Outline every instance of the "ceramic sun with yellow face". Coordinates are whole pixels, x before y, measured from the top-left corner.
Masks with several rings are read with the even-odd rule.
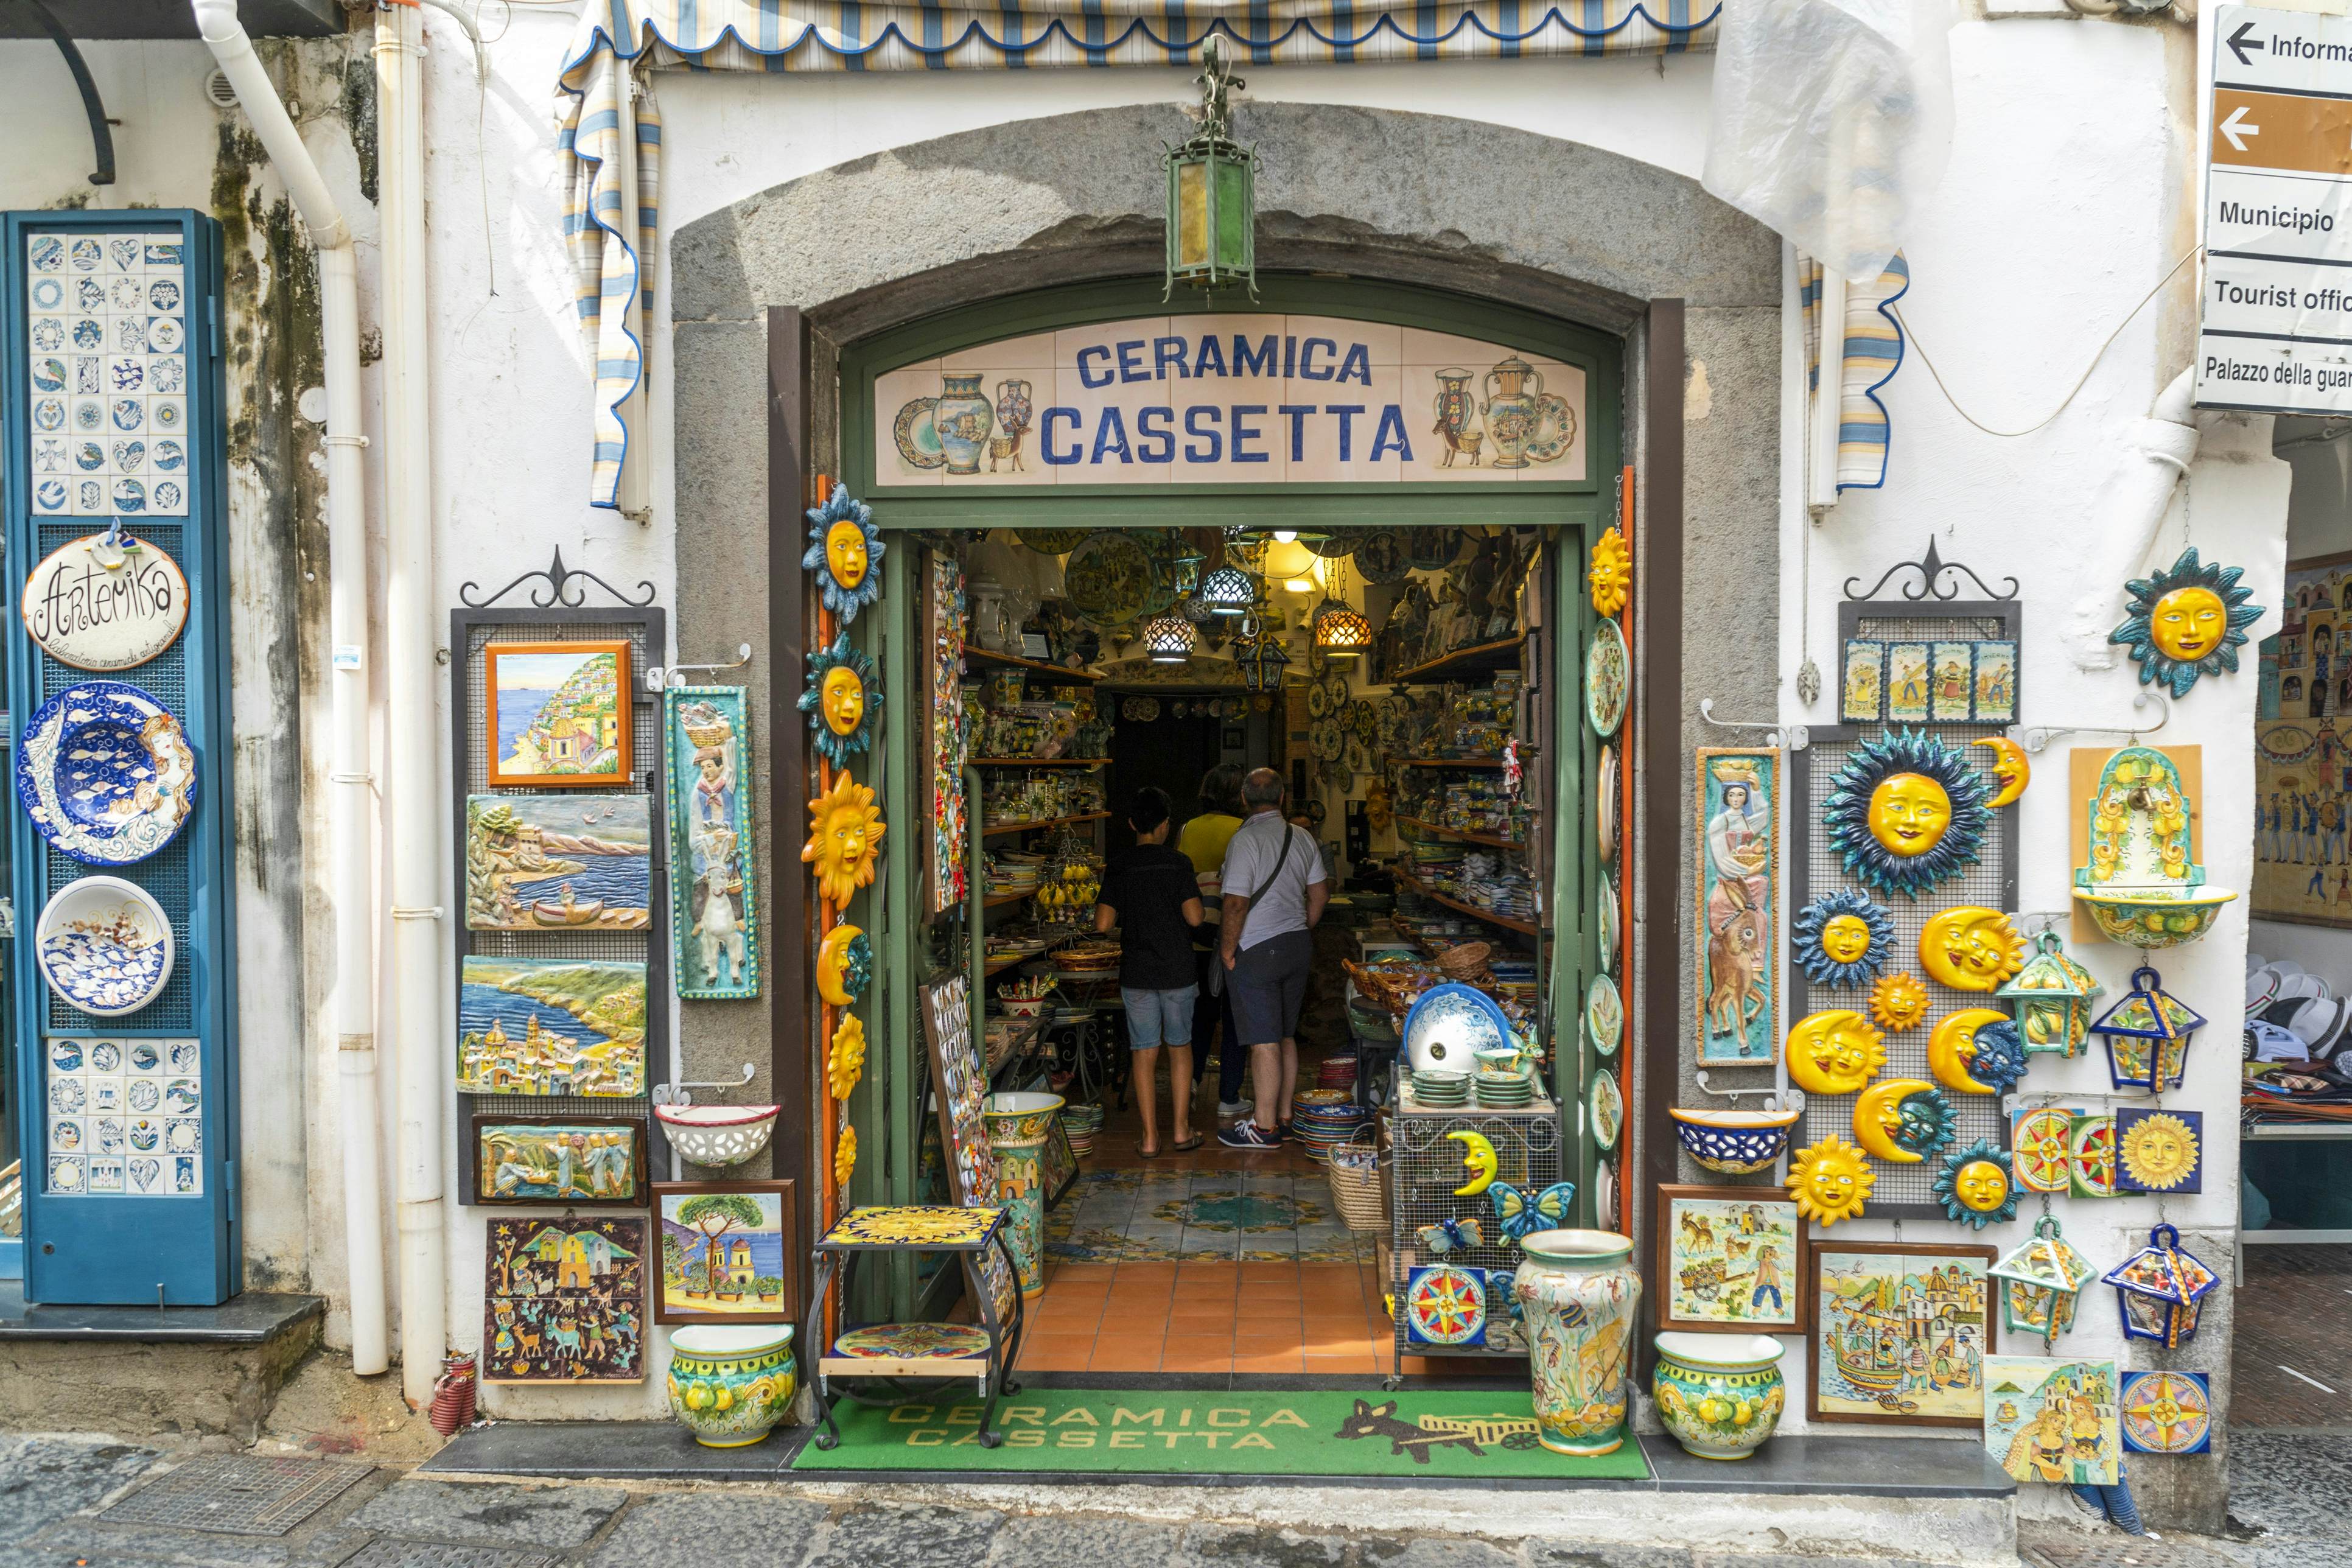
[[[1869,1017],[1882,1029],[1890,1033],[1901,1033],[1915,1027],[1925,1019],[1930,1005],[1927,988],[1916,976],[1899,971],[1884,976],[1873,985],[1868,999]]]
[[[837,909],[844,908],[856,890],[874,882],[880,839],[885,832],[873,789],[858,784],[845,771],[838,775],[831,791],[808,802],[812,830],[802,852],[802,860],[816,868],[821,897]]]
[[[1787,1060],[1790,1078],[1808,1093],[1829,1095],[1854,1093],[1884,1067],[1885,1052],[1881,1034],[1858,1012],[1841,1008],[1812,1013],[1791,1027],[1787,1041]]]
[[[831,1041],[827,1061],[827,1086],[832,1098],[837,1100],[846,1100],[861,1079],[867,1048],[866,1033],[861,1020],[854,1013],[843,1016]]]
[[[2004,912],[1982,907],[1960,906],[1940,911],[1926,923],[1920,940],[1920,957],[1931,978],[1956,990],[1990,993],[2019,972],[2025,960],[2025,945]]]
[[[1894,926],[1891,911],[1858,892],[1842,888],[1814,900],[1798,910],[1791,923],[1792,950],[1799,964],[1814,985],[1836,989],[1864,986],[1883,972],[1892,954]]]
[[[824,505],[808,510],[810,545],[803,559],[803,569],[817,573],[822,604],[846,626],[865,606],[877,601],[881,591],[880,565],[886,548],[866,505],[851,498],[845,486],[837,484]]]
[[[1862,1150],[1832,1133],[1810,1147],[1796,1152],[1791,1160],[1787,1185],[1801,1217],[1826,1227],[1861,1214],[1875,1179]]]
[[[847,630],[843,630],[830,647],[812,651],[806,658],[806,689],[796,704],[809,718],[812,743],[835,767],[846,767],[853,754],[869,750],[883,697],[874,659],[851,646]]]
[[[1981,1229],[1997,1221],[2005,1222],[2015,1217],[2019,1194],[2012,1174],[2011,1153],[1994,1148],[1988,1140],[1979,1140],[1972,1145],[1947,1153],[1931,1189],[1950,1220]]]
[[[1977,862],[1990,819],[1991,784],[1961,752],[1923,730],[1898,729],[1855,749],[1831,782],[1822,814],[1830,845],[1842,858],[1846,873],[1878,892],[1916,898]]]
[[[2249,641],[2248,628],[2263,616],[2263,607],[2249,604],[2252,590],[2238,585],[2243,570],[2200,563],[2196,547],[2186,549],[2169,570],[2126,584],[2132,603],[2126,619],[2108,637],[2108,642],[2128,647],[2131,659],[2139,664],[2141,683],[2164,685],[2176,699],[2186,697],[2200,677],[2238,670],[2238,647]]]
[[[1622,531],[1612,525],[1593,546],[1588,577],[1591,603],[1597,614],[1612,619],[1624,608],[1629,597],[1632,561],[1630,549]]]

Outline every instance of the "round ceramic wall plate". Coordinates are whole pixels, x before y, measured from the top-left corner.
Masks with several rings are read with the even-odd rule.
[[[1612,745],[1601,747],[1598,770],[1598,791],[1596,802],[1596,846],[1604,868],[1614,864],[1618,836],[1619,783],[1617,756]]]
[[[1336,672],[1325,675],[1321,683],[1329,710],[1339,712],[1349,700],[1349,690],[1346,679]]]
[[[1072,605],[1083,616],[1104,626],[1116,626],[1129,623],[1144,612],[1156,586],[1151,562],[1142,543],[1132,534],[1107,529],[1090,534],[1071,551],[1065,565],[1065,590]]]
[[[1595,977],[1589,988],[1585,1011],[1586,1020],[1594,1047],[1603,1057],[1614,1057],[1622,1044],[1624,1016],[1622,996],[1613,980],[1604,973]]]
[[[48,987],[73,1007],[98,1016],[122,1016],[143,1008],[163,992],[174,966],[175,946],[168,919],[155,899],[133,883],[110,876],[90,876],[68,883],[53,895],[40,913],[35,933],[37,963]]]
[[[1623,1105],[1614,1075],[1604,1070],[1595,1073],[1588,1097],[1589,1125],[1598,1149],[1607,1151],[1615,1148],[1622,1125]]]
[[[52,658],[79,669],[115,671],[143,665],[167,650],[184,629],[189,586],[178,565],[163,550],[125,536],[117,547],[104,544],[104,535],[93,534],[71,542],[45,557],[29,574],[19,608],[30,637]]]
[[[1413,1070],[1469,1072],[1475,1068],[1477,1050],[1507,1047],[1513,1044],[1513,1031],[1499,1006],[1483,993],[1466,984],[1449,983],[1432,987],[1418,999],[1408,1013],[1403,1030],[1403,1049]]]
[[[1616,1177],[1612,1165],[1607,1161],[1596,1162],[1593,1173],[1594,1223],[1597,1228],[1607,1230],[1614,1228],[1617,1214]]]
[[[159,852],[174,838],[193,813],[196,793],[196,760],[176,719],[150,694],[130,683],[95,679],[68,688],[41,705],[19,739],[16,770],[16,795],[38,833],[59,851],[88,865],[116,866],[133,863]]]
[[[1602,974],[1614,974],[1618,938],[1618,899],[1612,879],[1605,872],[1601,879],[1597,895],[1596,929],[1600,951],[1599,960]]]
[[[1589,721],[1597,733],[1606,738],[1615,733],[1624,717],[1630,687],[1630,660],[1623,637],[1614,621],[1603,620],[1595,630],[1588,652],[1586,666],[1586,704]]]
[[[1310,718],[1320,721],[1329,713],[1329,700],[1323,687],[1318,683],[1308,686],[1307,696],[1307,708]]]

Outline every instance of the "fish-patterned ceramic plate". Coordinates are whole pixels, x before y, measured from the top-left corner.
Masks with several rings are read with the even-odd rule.
[[[120,878],[91,875],[66,884],[44,906],[35,931],[36,958],[45,981],[56,994],[76,1008],[99,1016],[121,1016],[142,1009],[162,993],[173,972],[176,950],[169,921],[159,903],[142,889]]]
[[[176,718],[144,689],[126,682],[94,679],[68,688],[41,705],[19,739],[16,772],[16,795],[38,833],[61,852],[88,865],[126,865],[149,858],[171,843],[194,812],[197,784],[195,757]]]

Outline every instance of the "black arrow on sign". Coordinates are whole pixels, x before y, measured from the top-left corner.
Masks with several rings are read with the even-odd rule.
[[[2235,55],[2242,66],[2251,65],[2247,53],[2247,49],[2263,50],[2267,47],[2262,40],[2247,38],[2254,25],[2251,21],[2243,23],[2223,41]]]

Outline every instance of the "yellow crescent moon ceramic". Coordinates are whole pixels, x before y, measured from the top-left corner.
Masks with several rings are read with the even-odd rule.
[[[1993,1008],[1959,1009],[1938,1022],[1931,1035],[1927,1051],[1929,1067],[1937,1081],[1950,1089],[1973,1093],[1993,1093],[1992,1088],[1971,1078],[1968,1067],[1973,1057],[1975,1030],[1988,1024],[2006,1021],[2010,1015]]]
[[[2030,780],[2031,768],[2025,751],[2016,741],[2007,736],[1996,736],[1974,741],[1972,745],[1989,748],[1996,753],[1992,771],[2000,787],[1986,804],[1996,808],[2012,805],[2024,792]]]
[[[1876,1177],[1860,1149],[1830,1133],[1816,1143],[1794,1153],[1787,1185],[1801,1218],[1816,1221],[1825,1227],[1861,1214]]]
[[[1981,907],[1962,906],[1943,910],[1927,921],[1920,938],[1920,960],[1931,977],[1956,990],[1990,993],[2018,972],[2024,963],[2024,944],[2003,912]]]
[[[1809,1093],[1834,1095],[1856,1092],[1884,1066],[1885,1057],[1882,1037],[1859,1012],[1835,1008],[1809,1015],[1791,1027],[1786,1043],[1790,1077]]]
[[[1899,1102],[1911,1094],[1934,1089],[1927,1080],[1895,1078],[1867,1087],[1857,1100],[1853,1117],[1854,1132],[1862,1147],[1873,1157],[1892,1163],[1919,1163],[1924,1156],[1905,1150],[1894,1142],[1893,1134],[1900,1128]]]
[[[1485,1192],[1496,1178],[1498,1162],[1496,1152],[1487,1138],[1475,1131],[1454,1131],[1446,1135],[1465,1144],[1464,1166],[1473,1178],[1470,1182],[1454,1190],[1454,1195],[1473,1195]]]
[[[861,928],[844,922],[832,928],[821,942],[816,971],[816,987],[824,1003],[838,1007],[851,1006],[854,1000],[846,987],[847,955],[850,943],[863,933]]]

